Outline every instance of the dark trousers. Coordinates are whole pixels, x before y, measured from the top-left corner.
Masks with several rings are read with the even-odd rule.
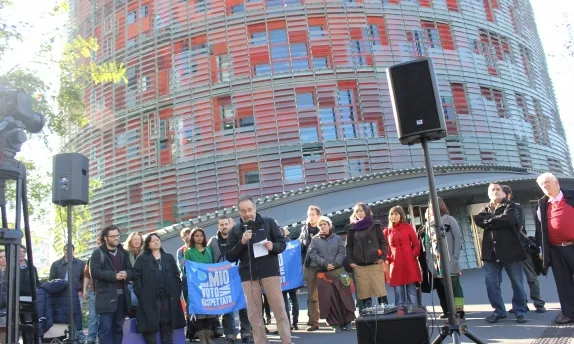
[[[234,313],[230,313],[222,315],[222,324],[224,332],[226,338],[235,338],[236,334],[235,329],[236,329],[235,322]],[[250,323],[248,317],[247,308],[239,310],[240,332],[242,339],[250,335]]]
[[[459,312],[464,310],[464,297],[463,290],[461,285],[459,276],[451,276],[451,280],[453,289],[453,293],[455,300],[455,311]],[[435,278],[434,281],[434,286],[436,290],[442,310],[443,314],[447,314],[448,309],[447,302],[446,289],[444,283],[443,278]]]
[[[266,294],[263,294],[263,300],[262,315],[265,315],[267,319],[270,319],[271,317],[271,311],[269,302],[267,297]]]
[[[574,245],[568,246],[550,246],[551,264],[563,315],[572,319],[574,319]]]
[[[536,308],[542,307],[545,305],[545,301],[541,299],[540,291],[540,287],[537,273],[535,269],[533,259],[531,254],[527,254],[527,259],[523,261],[523,268],[529,289],[530,293],[530,298]]]
[[[156,301],[156,305],[158,312],[160,316],[160,321],[159,328],[160,340],[159,344],[173,344],[173,329],[171,326],[170,300],[166,298],[159,299],[159,297]],[[158,332],[144,332],[143,336],[147,344],[157,344],[157,338]]]
[[[123,327],[126,315],[126,303],[125,296],[122,294],[117,296],[117,310],[113,313],[107,313],[99,314],[99,324],[98,328],[99,344],[122,344],[123,336]]]
[[[299,304],[297,294],[297,289],[292,289],[294,290],[283,291],[283,296],[285,304],[285,309],[288,317],[292,325],[298,325],[299,309]],[[291,308],[292,312],[291,313],[292,317],[289,316],[290,304],[291,302]]]

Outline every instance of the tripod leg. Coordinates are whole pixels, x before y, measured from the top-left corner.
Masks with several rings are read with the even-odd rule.
[[[451,330],[452,343],[455,344],[460,344],[461,342],[460,338],[460,334],[459,334],[458,330]]]
[[[22,210],[24,225],[25,239],[28,250],[28,262],[31,267],[33,266],[32,243],[29,217],[27,193],[27,184],[26,175],[24,172],[22,180],[17,181],[17,191],[20,191],[19,195],[22,203]],[[35,276],[34,269],[30,268],[31,293],[32,302],[33,304],[31,318],[31,322],[34,326],[35,330],[38,326],[37,301],[37,289],[39,286],[37,283],[38,276]],[[34,330],[33,334],[30,334],[30,339],[33,339],[33,344],[39,344],[40,340],[38,332]],[[17,218],[16,220],[17,224],[19,221]],[[17,210],[16,214],[20,214]],[[18,204],[16,209],[18,210]],[[18,224],[16,228],[19,228]],[[69,316],[73,318],[73,315]]]
[[[477,335],[467,329],[463,333],[464,335],[473,342],[477,344],[484,344],[488,343],[477,336]]]
[[[450,331],[448,326],[446,326],[442,328],[441,327],[441,331],[439,335],[433,340],[432,344],[441,344],[448,336]]]

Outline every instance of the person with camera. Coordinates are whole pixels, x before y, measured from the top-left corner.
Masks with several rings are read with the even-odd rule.
[[[103,229],[100,234],[100,240],[103,244],[93,251],[90,260],[91,275],[94,285],[96,300],[96,312],[100,317],[99,322],[98,335],[100,344],[121,344],[123,337],[123,326],[126,316],[126,311],[130,309],[131,303],[128,287],[128,281],[132,280],[132,267],[129,258],[129,254],[120,244],[120,239],[119,228],[113,224]]]
[[[258,344],[268,343],[261,311],[262,307],[261,295],[263,287],[277,322],[277,327],[283,344],[291,344],[290,324],[285,310],[282,290],[278,256],[286,249],[286,238],[273,219],[264,217],[257,213],[255,202],[251,196],[240,196],[237,205],[240,217],[240,223],[236,224],[229,233],[227,241],[229,248],[227,255],[227,260],[233,262],[239,261],[239,272],[247,305],[248,317],[252,327],[254,342]]]
[[[207,246],[212,249],[215,263],[226,261],[226,256],[229,246],[227,245],[229,232],[234,225],[234,221],[230,218],[224,215],[219,217],[218,224],[218,233],[210,239]],[[236,337],[235,330],[235,322],[234,313],[233,312],[222,315],[222,324],[225,337],[228,343],[233,343]],[[250,341],[250,325],[247,312],[246,308],[239,310],[240,330],[241,338],[242,342],[247,343]]]

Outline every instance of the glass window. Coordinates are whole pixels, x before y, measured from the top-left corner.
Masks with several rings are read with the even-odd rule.
[[[444,114],[446,120],[454,120],[455,118],[455,110],[453,101],[453,97],[449,96],[441,96],[441,100],[443,108]]]
[[[223,128],[221,129],[225,130],[234,129],[235,127],[235,114],[232,105],[228,104],[229,105],[221,105],[220,107],[220,111],[222,118]]]
[[[357,129],[355,124],[343,124],[342,126],[341,124],[343,134],[343,138],[357,138]]]
[[[239,122],[239,127],[243,128],[244,127],[253,127],[254,125],[254,117],[252,116],[248,117],[245,117],[240,119]]]
[[[310,26],[309,29],[309,38],[312,39],[316,38],[320,38],[324,36],[324,33],[323,26]]]
[[[307,45],[303,43],[299,43],[297,44],[292,44],[291,47],[291,56],[292,58],[299,57],[307,57],[308,53],[307,52]]]
[[[242,4],[238,5],[237,5],[230,7],[232,15],[233,14],[240,13],[244,13],[244,5]]]
[[[140,91],[144,92],[148,90],[151,86],[151,77],[149,76],[145,76],[140,79]]]
[[[135,23],[137,19],[137,11],[131,11],[133,12],[129,12],[126,19],[126,24],[129,25]]]
[[[368,39],[371,45],[376,46],[376,45],[380,45],[380,39],[378,26],[375,24],[368,24],[367,27],[363,29],[363,37],[364,39]]]
[[[316,58],[313,58],[313,67],[316,69],[323,69],[328,68],[328,59],[325,57],[320,57]]]
[[[335,126],[333,125],[323,125],[321,126],[322,132],[322,137],[324,141],[331,140],[337,140],[338,138],[337,130]]]
[[[269,36],[271,44],[272,43],[287,43],[287,37],[286,30],[284,29],[275,29],[277,30],[273,30],[269,31]]]
[[[251,43],[254,45],[263,45],[267,44],[267,32],[263,31],[264,32],[255,32],[251,34]]]
[[[270,65],[268,64],[260,64],[254,66],[255,75],[269,75],[270,73]]]
[[[339,92],[339,104],[342,106],[348,106],[353,104],[353,92],[352,94],[351,90],[342,90],[340,91]]]
[[[378,137],[377,123],[373,122],[364,122],[361,124],[362,132],[362,136],[365,137]]]
[[[244,178],[245,184],[256,184],[260,182],[259,173],[259,171],[246,171],[244,174]]]
[[[140,7],[140,18],[147,17],[149,14],[149,6],[147,5],[143,5],[145,6]]]
[[[288,46],[284,45],[286,46],[275,46],[271,48],[272,52],[271,56],[272,60],[288,59],[289,55],[289,51]]]
[[[365,170],[364,163],[363,159],[350,159],[348,160],[349,164],[349,171],[350,177],[358,177],[364,174],[365,174]]]
[[[300,131],[301,143],[319,142],[318,131],[316,127],[302,127],[301,126]]]
[[[296,103],[297,109],[312,108],[315,104],[314,105],[314,100],[313,93],[298,93],[296,96]]]
[[[287,61],[283,61],[285,62],[274,62],[273,65],[273,71],[274,73],[278,73],[289,72],[290,70],[289,62]]]
[[[126,72],[126,76],[128,80],[128,88],[129,90],[133,90],[137,89],[137,88],[136,68],[137,67],[129,67]]]
[[[335,116],[335,112],[333,108],[324,108],[319,110],[320,115],[320,119],[322,123],[334,123],[336,119]]]
[[[292,181],[303,180],[303,169],[302,165],[287,165],[289,166],[284,166],[284,179],[287,181]]]
[[[231,76],[230,60],[230,56],[226,54],[222,55],[218,55],[217,58],[218,65],[219,71],[219,81],[229,81]]]
[[[431,48],[441,48],[440,39],[440,37],[437,29],[435,28],[429,29],[431,28],[427,29],[426,30],[428,41],[428,46]]]
[[[196,8],[195,12],[198,13],[207,11],[209,8],[209,1],[207,0],[196,0],[195,6],[196,4]]]
[[[297,60],[293,60],[292,64],[293,66],[293,70],[308,70],[309,68],[309,61],[306,59],[299,59]]]

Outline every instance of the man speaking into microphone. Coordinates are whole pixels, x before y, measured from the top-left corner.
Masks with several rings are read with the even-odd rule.
[[[264,289],[277,322],[277,328],[283,344],[291,344],[290,324],[285,310],[281,283],[278,256],[286,249],[286,240],[282,232],[278,227],[274,219],[263,217],[257,213],[255,203],[251,196],[240,196],[237,204],[241,221],[229,231],[227,242],[228,247],[227,260],[231,262],[239,261],[239,272],[247,305],[248,317],[252,328],[254,344],[268,344],[262,313],[262,289]]]

